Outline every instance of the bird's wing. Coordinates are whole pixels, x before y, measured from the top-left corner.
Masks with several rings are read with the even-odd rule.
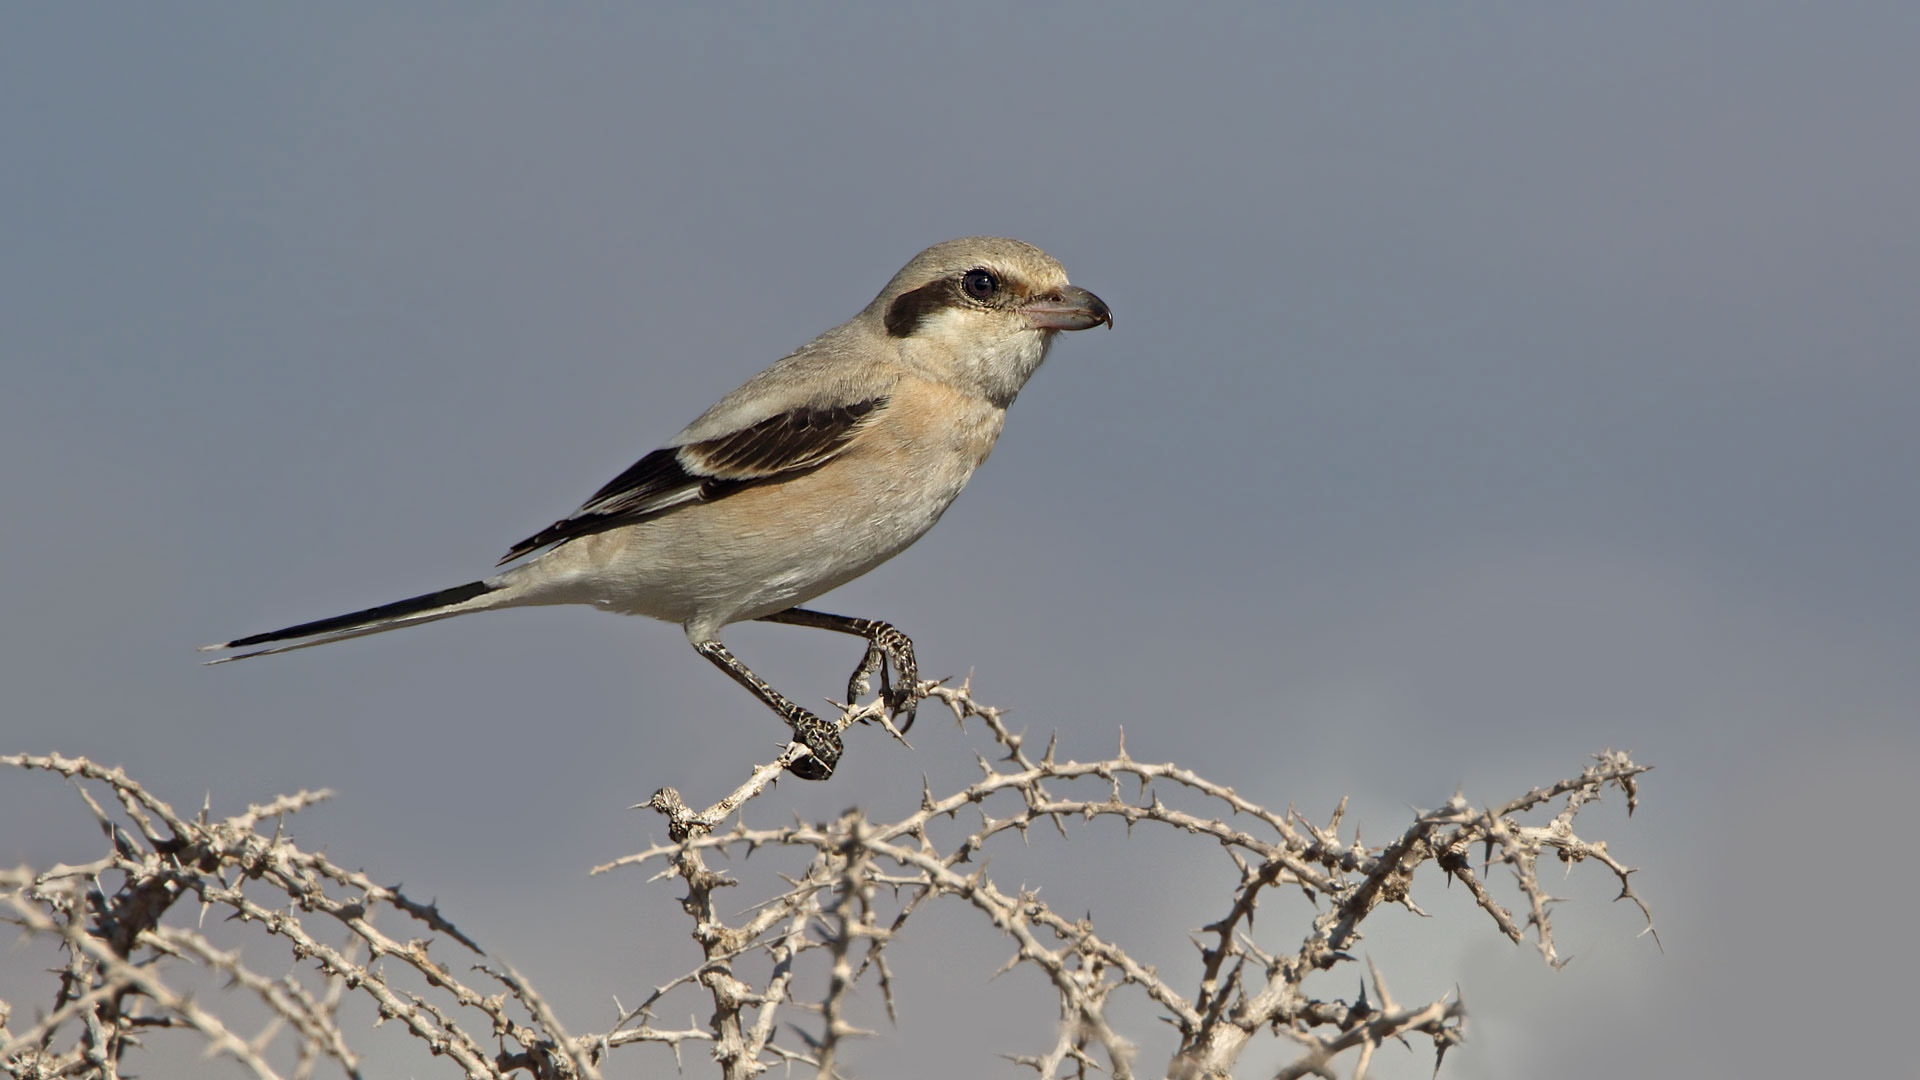
[[[887,408],[886,395],[834,406],[799,406],[720,436],[653,451],[608,483],[573,513],[514,545],[500,561],[502,565],[544,547],[655,517],[683,504],[713,501],[748,487],[812,471],[842,453]]]

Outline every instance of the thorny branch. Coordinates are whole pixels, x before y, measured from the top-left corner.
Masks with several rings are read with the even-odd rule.
[[[1462,1038],[1465,1010],[1458,996],[1401,1007],[1374,965],[1354,998],[1311,998],[1308,977],[1354,960],[1363,922],[1384,903],[1415,910],[1410,885],[1425,866],[1462,883],[1501,934],[1518,943],[1531,933],[1544,960],[1558,967],[1548,895],[1536,874],[1540,857],[1603,865],[1653,928],[1626,865],[1572,828],[1579,812],[1614,787],[1633,811],[1644,766],[1608,750],[1578,775],[1481,809],[1457,795],[1378,848],[1341,838],[1344,802],[1324,825],[1264,806],[1176,764],[1134,761],[1124,746],[1105,761],[1060,760],[1051,741],[1038,755],[967,687],[921,683],[920,692],[984,727],[994,747],[975,782],[881,823],[856,808],[829,822],[723,828],[741,806],[765,794],[800,748],[755,769],[737,789],[699,811],[669,788],[645,804],[665,816],[669,840],[594,869],[647,866],[680,883],[699,962],[616,1011],[606,1031],[571,1037],[534,987],[427,905],[299,847],[284,832],[285,819],[328,796],[304,791],[224,819],[181,815],[119,770],[61,756],[0,756],[0,765],[56,773],[74,782],[110,844],[95,862],[0,872],[0,917],[64,951],[46,1002],[28,1023],[0,1000],[0,1073],[18,1078],[115,1077],[137,1066],[144,1035],[176,1028],[256,1077],[307,1076],[325,1059],[351,1078],[363,1075],[349,1027],[356,1001],[471,1077],[594,1078],[614,1051],[656,1043],[684,1069],[683,1045],[700,1045],[728,1080],[748,1080],[779,1064],[839,1077],[850,1041],[868,1037],[851,1008],[857,987],[875,986],[891,1020],[897,989],[885,949],[897,937],[928,928],[928,899],[952,897],[979,915],[1012,949],[1005,968],[1035,970],[1059,1004],[1051,1044],[1007,1058],[1047,1080],[1105,1070],[1119,1080],[1137,1076],[1140,1037],[1111,1019],[1115,995],[1142,994],[1178,1038],[1163,1075],[1196,1079],[1229,1076],[1254,1038],[1269,1032],[1297,1042],[1300,1054],[1279,1076],[1331,1076],[1343,1055],[1361,1078],[1382,1044],[1424,1035],[1440,1060]],[[1215,920],[1198,930],[1199,980],[1176,987],[1130,947],[1047,905],[1034,889],[1005,890],[978,862],[989,846],[1043,824],[1071,839],[1073,825],[1105,818],[1164,826],[1221,848],[1239,876]],[[722,905],[719,895],[744,883],[709,866],[708,858],[765,849],[796,855],[774,887]],[[1318,912],[1291,945],[1253,934],[1254,913],[1275,887],[1302,892]],[[209,911],[256,936],[244,954],[205,929]],[[251,1037],[237,1030],[238,998],[263,1006],[267,1020]],[[666,1026],[661,1012],[685,1007],[690,994],[704,1000],[704,1018]],[[1519,919],[1494,894],[1497,865],[1527,909]],[[373,924],[380,913],[439,938],[393,936]],[[842,708],[841,726],[887,717],[871,704]],[[471,975],[437,959],[434,948],[465,950]],[[208,994],[194,973],[215,973],[226,989]],[[277,972],[257,937],[282,946]]]

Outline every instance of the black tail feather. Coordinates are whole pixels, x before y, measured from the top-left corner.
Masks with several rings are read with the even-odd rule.
[[[241,648],[345,630],[409,616],[460,603],[495,590],[499,587],[477,580],[471,583],[354,612],[238,639],[225,643],[224,648]]]

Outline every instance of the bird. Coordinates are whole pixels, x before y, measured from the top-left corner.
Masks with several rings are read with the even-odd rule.
[[[914,256],[858,314],[818,336],[729,392],[676,435],[603,486],[574,511],[508,548],[491,577],[365,609],[201,647],[232,653],[208,664],[272,655],[484,611],[539,605],[577,604],[680,624],[693,649],[755,695],[783,721],[806,752],[792,754],[786,770],[806,780],[828,780],[844,751],[839,729],[774,689],[721,643],[722,627],[751,620],[821,629],[862,638],[867,650],[848,682],[848,703],[864,698],[877,671],[882,711],[905,731],[924,692],[911,639],[887,622],[831,614],[798,606],[885,563],[920,538],[938,521],[994,447],[1010,406],[1060,333],[1113,325],[1111,310],[1097,295],[1070,283],[1061,263],[1036,246],[1004,237],[968,237],[936,244]]]

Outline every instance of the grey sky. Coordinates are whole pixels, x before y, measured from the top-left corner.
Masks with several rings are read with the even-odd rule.
[[[1895,1040],[1920,946],[1911,920],[1907,782],[1920,756],[1920,496],[1920,140],[1920,7],[1748,4],[1281,6],[1255,13],[1103,4],[772,14],[723,4],[685,12],[331,5],[305,12],[16,5],[0,22],[0,371],[0,681],[8,696],[1,751],[88,753],[124,765],[179,805],[212,790],[217,810],[305,786],[342,792],[297,822],[302,839],[429,896],[538,983],[577,1028],[689,955],[666,887],[584,875],[660,830],[624,808],[663,784],[712,791],[776,745],[776,724],[661,625],[572,611],[501,614],[210,671],[189,647],[468,580],[770,360],[855,311],[920,247],[983,231],[1037,242],[1114,307],[1117,329],[1065,338],[1019,401],[995,456],[931,537],[820,606],[894,621],[915,636],[929,674],[960,674],[1078,758],[1107,754],[1121,725],[1136,757],[1179,760],[1272,804],[1327,808],[1346,793],[1374,839],[1453,792],[1502,799],[1617,745],[1656,765],[1639,816],[1594,821],[1643,877],[1666,947],[1656,951],[1598,877],[1576,873],[1557,916],[1575,963],[1550,973],[1447,893],[1421,898],[1447,922],[1384,924],[1367,943],[1405,999],[1464,988],[1472,1039],[1446,1066],[1453,1076],[1906,1073],[1911,1057]],[[940,944],[914,945],[902,1025],[857,1053],[861,1075],[1014,1076],[994,1054],[1032,1049],[1051,1024],[1016,1011],[1016,978],[932,977]],[[858,732],[833,783],[781,786],[779,812],[910,806],[922,776],[967,776],[970,743],[935,717],[910,753]],[[0,865],[88,855],[84,809],[48,779],[0,773]],[[1074,881],[1104,924],[1161,936],[1165,964],[1212,909],[1136,863]],[[796,698],[831,694],[855,657],[846,641],[788,628],[738,628],[729,644]],[[1382,1074],[1426,1077],[1427,1056],[1391,1052]],[[1781,1007],[1845,998],[1841,1020]],[[198,1075],[184,1053],[142,1073]],[[1777,1039],[1730,1038],[1768,1019]]]

